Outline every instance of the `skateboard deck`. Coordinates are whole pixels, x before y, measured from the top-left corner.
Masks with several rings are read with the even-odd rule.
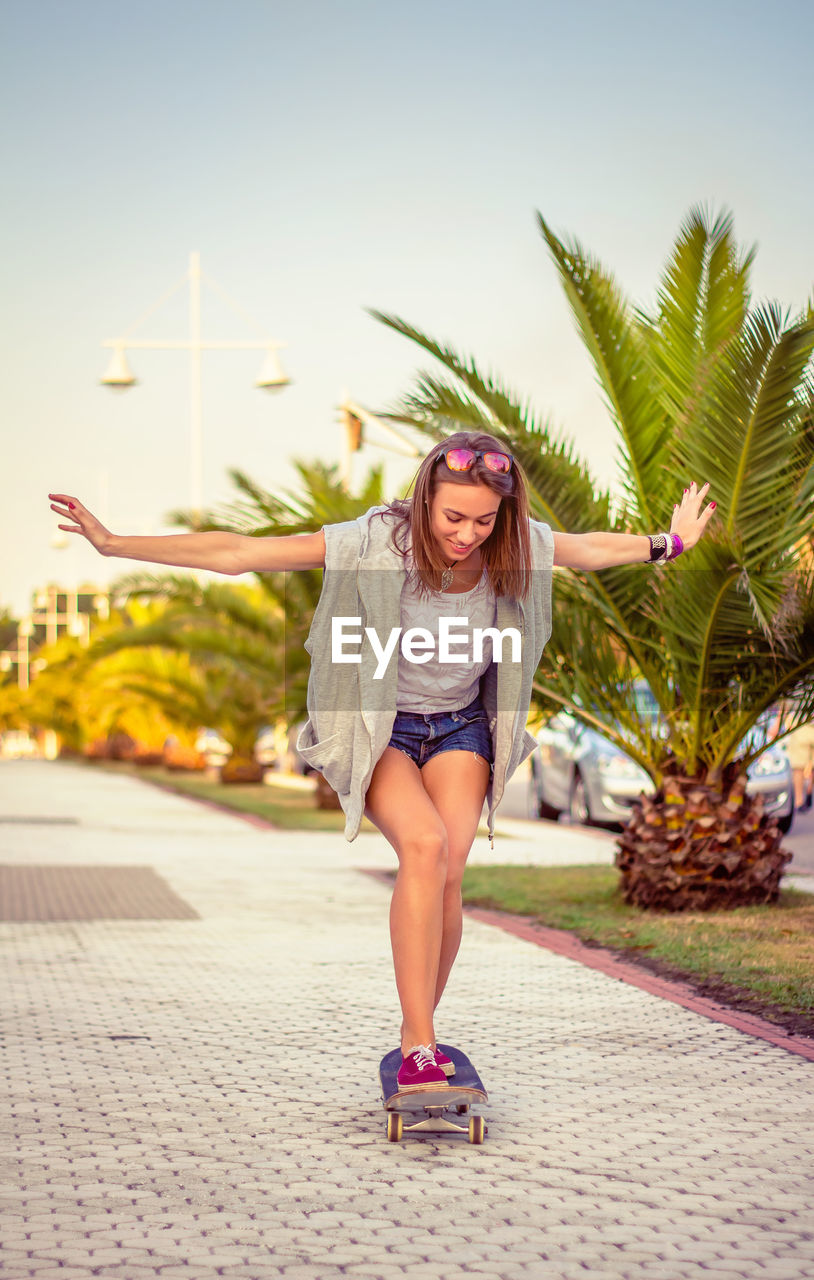
[[[483,1116],[470,1111],[473,1105],[484,1103],[488,1100],[485,1088],[474,1066],[465,1054],[451,1046],[439,1043],[438,1048],[452,1060],[455,1066],[455,1074],[448,1078],[448,1085],[421,1091],[398,1091],[397,1073],[402,1063],[401,1049],[396,1049],[385,1055],[380,1064],[379,1073],[383,1104],[387,1114],[387,1136],[390,1141],[399,1141],[404,1133],[420,1131],[429,1132],[453,1132],[466,1134],[471,1143],[482,1143],[487,1130]],[[460,1117],[466,1117],[466,1124],[448,1119],[450,1113]]]

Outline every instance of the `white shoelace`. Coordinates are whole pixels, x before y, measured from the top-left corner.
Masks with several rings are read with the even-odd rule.
[[[412,1054],[416,1054],[416,1063],[418,1070],[423,1070],[428,1066],[437,1066],[431,1045],[416,1045],[411,1048],[406,1056],[408,1057]]]

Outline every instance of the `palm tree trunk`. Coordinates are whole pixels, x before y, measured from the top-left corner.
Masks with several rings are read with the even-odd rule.
[[[668,911],[712,910],[777,901],[781,876],[793,854],[781,848],[781,833],[775,821],[764,814],[762,797],[746,796],[746,776],[735,764],[729,767],[719,785],[700,777],[667,776],[663,790],[652,798],[642,796],[620,838],[616,862],[621,871],[622,893],[627,901],[640,907]]]

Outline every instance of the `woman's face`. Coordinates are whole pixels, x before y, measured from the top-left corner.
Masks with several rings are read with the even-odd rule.
[[[430,503],[430,517],[431,531],[442,557],[450,563],[462,562],[487,539],[492,531],[501,500],[500,496],[483,484],[464,485],[451,482],[439,482]]]

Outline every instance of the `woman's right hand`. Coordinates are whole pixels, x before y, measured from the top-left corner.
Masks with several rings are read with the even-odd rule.
[[[74,522],[67,524],[59,523],[58,528],[67,532],[81,534],[103,555],[111,554],[113,535],[101,523],[77,498],[65,494],[52,493],[48,495],[51,500],[51,509],[61,517]]]

